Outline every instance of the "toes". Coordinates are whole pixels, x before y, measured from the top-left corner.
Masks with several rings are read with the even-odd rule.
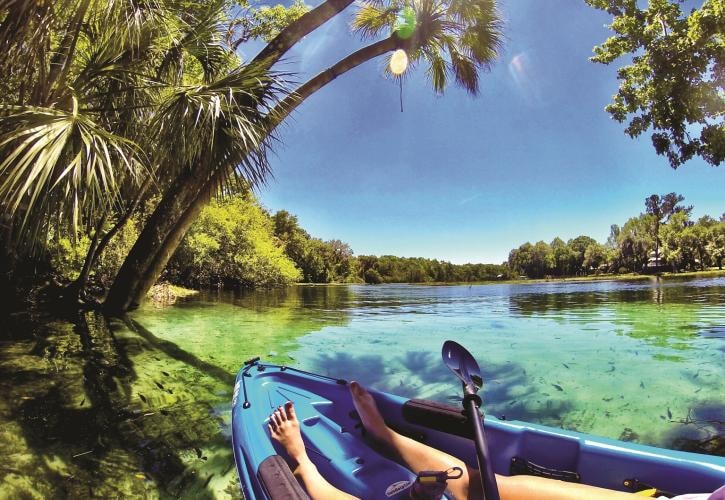
[[[296,414],[293,403],[289,401],[285,403],[284,408],[286,415],[287,419],[290,420],[296,420]]]
[[[278,406],[278,407],[275,413],[278,413],[279,415],[280,420],[283,422],[287,421],[287,416],[286,411],[283,410],[282,406]]]
[[[276,425],[276,426],[280,426],[282,423],[282,422],[279,410],[275,410],[273,413],[271,418],[273,419]]]
[[[364,389],[358,382],[354,381],[351,381],[349,387],[350,387],[350,391],[354,397],[360,397],[365,394],[365,390]]]

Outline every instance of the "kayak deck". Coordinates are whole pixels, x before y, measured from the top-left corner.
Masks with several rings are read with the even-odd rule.
[[[377,452],[366,442],[346,382],[275,365],[254,364],[241,369],[235,386],[233,405],[233,442],[239,475],[247,498],[268,498],[257,477],[258,465],[271,455],[286,455],[269,437],[266,421],[272,412],[287,401],[294,402],[307,452],[323,476],[336,487],[360,498],[392,498],[405,496],[407,491],[396,491],[415,479],[415,475],[401,465]],[[674,493],[713,491],[725,483],[725,458],[655,448],[515,421],[504,421],[486,416],[485,427],[494,469],[499,474],[508,475],[512,473],[547,474],[596,486],[626,491],[625,482],[636,482]],[[370,391],[388,425],[400,432],[457,457],[474,466],[476,462],[475,447],[468,435],[468,427],[458,409],[433,403],[411,401],[389,394]]]

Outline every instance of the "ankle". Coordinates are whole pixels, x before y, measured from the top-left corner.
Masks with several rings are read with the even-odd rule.
[[[304,475],[311,470],[316,470],[316,467],[307,456],[303,456],[298,459],[295,459],[298,465],[294,468],[293,473],[294,475],[300,477]]]

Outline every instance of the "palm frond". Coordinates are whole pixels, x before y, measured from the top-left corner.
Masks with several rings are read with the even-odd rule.
[[[203,169],[211,174],[222,170],[226,172],[222,177],[226,181],[231,175],[239,175],[252,185],[263,183],[270,170],[265,156],[272,139],[270,135],[269,125],[272,118],[269,113],[280,96],[289,92],[284,81],[284,75],[271,73],[261,63],[240,66],[225,76],[207,85],[180,89],[169,96],[163,104],[153,125],[156,135],[153,141],[166,145],[167,155],[162,163],[168,170],[189,169]]]
[[[381,5],[367,2],[361,5],[356,12],[351,24],[352,29],[360,34],[365,39],[373,38],[379,35],[384,31],[390,29],[394,23],[397,9],[388,7],[387,9]]]
[[[78,103],[74,100],[74,109],[70,112],[56,109],[9,106],[5,107],[0,123],[0,204],[13,219],[22,211],[22,229],[32,220],[39,221],[53,213],[70,215],[73,226],[77,228],[81,214],[90,212],[99,207],[109,206],[118,200],[118,179],[126,174],[135,179],[141,172],[140,153],[131,141],[107,131],[78,109]]]

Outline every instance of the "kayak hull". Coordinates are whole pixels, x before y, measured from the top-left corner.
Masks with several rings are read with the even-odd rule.
[[[260,464],[271,456],[285,454],[269,437],[267,418],[275,409],[289,400],[294,402],[308,454],[325,478],[338,488],[361,498],[402,498],[408,495],[406,488],[416,476],[396,462],[373,450],[366,440],[353,406],[346,382],[279,366],[254,363],[243,368],[238,375],[234,390],[232,428],[234,452],[242,489],[247,499],[264,499],[271,498],[258,476]],[[623,491],[633,491],[624,485],[647,485],[676,494],[713,491],[725,483],[725,458],[656,448],[516,421],[507,421],[485,416],[485,430],[495,473],[505,475],[522,472],[581,482],[586,484]],[[476,467],[475,445],[469,436],[469,426],[457,408],[420,401],[410,401],[394,395],[371,391],[387,424],[398,431],[457,457]]]

